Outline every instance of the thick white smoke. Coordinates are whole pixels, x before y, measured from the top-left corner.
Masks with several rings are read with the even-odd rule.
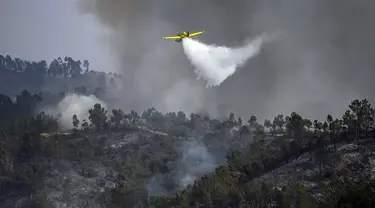
[[[68,94],[59,102],[57,106],[45,107],[44,111],[50,115],[57,117],[58,119],[61,130],[65,130],[73,128],[73,122],[72,118],[75,113],[79,119],[81,123],[83,119],[88,119],[89,111],[96,103],[100,103],[104,107],[106,108],[106,104],[102,101],[97,98],[93,95],[88,96],[84,96],[75,94]]]
[[[199,41],[188,38],[184,38],[182,42],[184,51],[190,61],[195,68],[195,72],[197,76],[197,79],[204,79],[207,83],[206,87],[214,86],[218,86],[226,79],[230,76],[234,74],[237,68],[243,66],[249,58],[256,56],[259,52],[264,41],[264,37],[260,36],[245,44],[244,46],[235,48],[230,48],[225,46],[207,45]]]

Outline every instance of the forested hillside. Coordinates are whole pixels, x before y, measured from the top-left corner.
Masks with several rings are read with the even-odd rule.
[[[148,207],[334,207],[340,204],[352,207],[373,207],[374,194],[373,187],[374,151],[374,110],[366,99],[353,101],[342,117],[333,119],[329,114],[325,121],[312,121],[294,112],[290,115],[277,115],[272,120],[258,121],[255,115],[248,119],[237,117],[232,113],[223,121],[196,114],[186,115],[182,112],[173,112],[165,114],[151,108],[140,114],[134,111],[126,113],[119,109],[105,109],[98,103],[89,110],[89,119],[80,121],[75,115],[71,115],[75,129],[70,133],[59,133],[58,120],[43,113],[35,115],[33,111],[36,105],[44,99],[41,95],[32,94],[25,90],[14,101],[2,94],[0,109],[2,127],[0,149],[1,157],[1,207],[31,207],[57,207],[65,205],[69,207],[94,207],[99,205],[107,207],[131,207],[135,206]]]
[[[9,55],[0,55],[0,93],[12,96],[19,94],[22,90],[26,89],[33,93],[38,93],[42,91],[56,93],[72,91],[76,88],[81,88],[84,86],[86,90],[93,91],[104,91],[107,85],[114,89],[116,88],[116,84],[122,76],[121,74],[113,73],[105,73],[96,71],[90,69],[90,63],[86,60],[82,61],[74,59],[70,57],[60,58],[51,61],[49,64],[44,59],[38,62],[23,60],[19,58],[13,58]]]

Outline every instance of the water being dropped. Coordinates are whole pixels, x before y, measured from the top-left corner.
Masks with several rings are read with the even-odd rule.
[[[189,38],[184,38],[182,42],[183,48],[186,55],[192,64],[195,68],[195,72],[197,76],[197,79],[201,79],[206,81],[206,87],[217,86],[219,85],[230,76],[235,73],[237,68],[242,66],[251,58],[257,55],[260,51],[262,45],[264,41],[264,36],[260,36],[256,38],[245,44],[241,47],[229,48],[231,47],[212,45],[208,45],[193,39]]]

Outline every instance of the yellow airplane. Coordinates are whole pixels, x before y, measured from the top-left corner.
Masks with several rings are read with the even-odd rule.
[[[183,31],[185,32],[178,33],[177,36],[167,36],[162,38],[165,39],[173,39],[177,42],[181,42],[183,38],[196,36],[201,34],[205,32],[203,31],[202,31],[191,33],[188,31]]]

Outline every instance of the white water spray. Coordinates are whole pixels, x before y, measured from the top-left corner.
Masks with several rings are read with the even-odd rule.
[[[188,38],[184,38],[182,42],[185,53],[190,61],[195,68],[195,72],[197,76],[197,79],[203,79],[207,82],[206,87],[217,86],[221,84],[225,79],[234,74],[237,68],[243,66],[249,58],[256,56],[259,52],[264,41],[265,37],[264,36],[260,36],[241,47],[234,48],[230,48],[225,46],[207,45],[199,41]]]

